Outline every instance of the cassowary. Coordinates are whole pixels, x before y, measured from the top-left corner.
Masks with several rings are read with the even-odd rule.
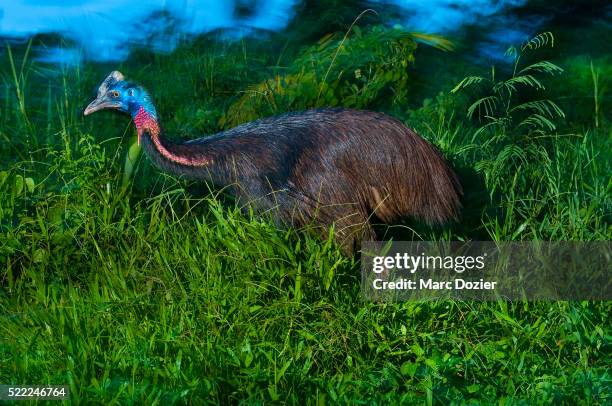
[[[240,202],[247,203],[257,211],[270,213],[278,223],[299,226],[314,224],[325,234],[334,223],[336,239],[346,253],[354,252],[362,240],[377,238],[371,224],[373,218],[389,224],[407,216],[431,225],[457,219],[460,206],[461,187],[456,175],[436,148],[397,120],[381,113],[342,109],[318,109],[266,118],[244,124],[217,134],[181,143],[172,142],[164,137],[152,99],[142,87],[126,81],[120,72],[114,70],[99,86],[97,96],[84,110],[85,115],[104,109],[115,109],[131,115],[137,130],[138,140],[151,160],[161,169],[175,174],[229,188]]]

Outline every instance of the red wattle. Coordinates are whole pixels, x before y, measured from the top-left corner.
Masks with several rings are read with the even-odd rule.
[[[144,131],[148,131],[150,139],[158,152],[167,159],[173,162],[189,166],[205,166],[210,164],[212,160],[203,156],[197,157],[183,156],[177,155],[166,148],[162,143],[160,139],[161,131],[156,119],[141,106],[133,120],[137,129],[138,135],[138,145],[140,145],[141,137]]]

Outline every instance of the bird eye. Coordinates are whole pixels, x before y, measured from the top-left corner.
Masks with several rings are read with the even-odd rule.
[[[110,92],[112,97],[119,97],[119,92],[116,90],[114,90]]]

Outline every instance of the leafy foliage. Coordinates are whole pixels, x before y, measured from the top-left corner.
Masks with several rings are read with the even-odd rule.
[[[374,26],[363,31],[356,25],[343,36],[339,34],[329,34],[322,38],[314,45],[304,48],[288,67],[274,77],[249,87],[221,119],[220,124],[224,127],[229,127],[261,117],[287,111],[300,110],[311,108],[342,106],[348,108],[360,108],[375,106],[390,96],[393,105],[405,102],[407,95],[407,86],[410,78],[408,67],[414,60],[414,53],[417,47],[417,41],[423,41],[447,49],[452,46],[448,41],[436,36],[411,33],[398,29],[389,29],[379,26]]]
[[[527,52],[535,51],[542,47],[555,45],[553,33],[545,32],[534,37],[519,47],[510,46],[504,54],[511,59],[511,75],[504,79],[496,78],[496,70],[493,66],[489,77],[477,76],[468,76],[461,80],[450,92],[455,93],[474,86],[487,87],[489,92],[472,103],[467,110],[467,118],[476,119],[482,124],[474,133],[473,140],[482,136],[486,137],[481,144],[481,148],[492,148],[495,154],[492,158],[480,161],[475,167],[478,171],[485,173],[488,180],[506,178],[516,172],[525,170],[534,171],[533,176],[539,171],[532,163],[544,166],[550,163],[547,150],[537,140],[548,136],[557,129],[556,120],[566,118],[563,110],[551,99],[526,100],[524,96],[531,91],[540,92],[546,89],[540,76],[560,74],[564,70],[550,61],[542,60],[523,66],[521,62]]]
[[[545,90],[544,84],[537,74],[552,75],[563,72],[562,68],[548,61],[539,61],[522,67],[520,63],[522,58],[527,51],[533,51],[548,45],[553,46],[554,40],[552,33],[547,32],[538,35],[525,43],[519,48],[512,46],[507,49],[505,56],[512,58],[512,75],[505,79],[495,79],[496,70],[492,66],[490,77],[474,76],[469,76],[463,79],[452,89],[452,93],[477,85],[489,86],[490,94],[480,98],[473,102],[468,109],[468,119],[476,118],[484,122],[475,135],[487,130],[491,133],[498,134],[497,138],[504,138],[515,130],[519,130],[527,136],[543,135],[556,129],[555,119],[566,117],[560,107],[553,101],[548,99],[524,101],[517,100],[518,93],[522,88],[523,92],[530,89],[536,90]],[[493,142],[498,140],[493,136]]]

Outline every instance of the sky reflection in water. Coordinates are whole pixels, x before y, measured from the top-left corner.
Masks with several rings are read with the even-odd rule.
[[[74,43],[75,47],[61,47],[39,50],[37,58],[46,62],[77,63],[85,59],[99,61],[120,61],[128,57],[132,45],[145,45],[164,52],[171,51],[182,37],[199,34],[222,28],[236,37],[258,30],[278,31],[283,29],[293,17],[299,0],[261,0],[257,1],[213,0],[159,0],[145,1],[109,0],[105,1],[93,0],[0,0],[0,37],[16,40],[26,39],[35,34],[46,33],[58,33]],[[392,4],[400,7],[404,14],[401,23],[410,30],[444,34],[457,29],[466,24],[474,24],[480,21],[505,18],[503,12],[509,8],[523,4],[524,0],[491,1],[485,0],[372,0],[372,6],[379,9]],[[508,29],[491,34],[492,42],[506,43],[524,40],[527,35],[525,28],[510,24]],[[247,13],[235,13],[238,6],[248,9]]]

